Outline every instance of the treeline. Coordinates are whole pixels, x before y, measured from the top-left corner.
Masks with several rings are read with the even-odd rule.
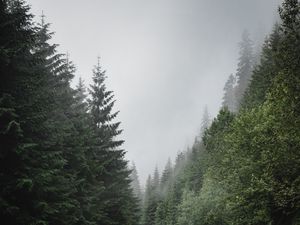
[[[146,225],[254,225],[262,224],[275,225],[300,225],[300,219],[300,4],[298,0],[285,0],[279,10],[281,21],[275,25],[272,32],[266,39],[262,48],[259,63],[255,65],[252,49],[252,44],[248,34],[244,32],[240,48],[240,56],[236,74],[230,76],[224,88],[225,92],[221,109],[218,115],[209,123],[206,117],[203,122],[207,127],[196,140],[192,148],[178,155],[174,167],[169,161],[160,177],[157,170],[149,177],[146,187],[141,224]]]
[[[137,224],[139,213],[139,202],[131,187],[130,171],[124,158],[125,151],[121,149],[122,141],[117,138],[120,133],[119,122],[114,122],[118,113],[112,110],[115,102],[113,93],[105,88],[105,71],[101,69],[99,61],[93,71],[93,83],[88,90],[81,79],[76,88],[71,88],[70,84],[75,72],[75,67],[67,55],[57,53],[57,45],[50,43],[52,33],[43,15],[40,24],[33,23],[33,16],[29,12],[29,8],[23,0],[0,0],[0,72],[1,76],[0,89],[0,223],[7,225],[72,225],[94,225],[98,224],[113,225],[117,224],[128,225]]]

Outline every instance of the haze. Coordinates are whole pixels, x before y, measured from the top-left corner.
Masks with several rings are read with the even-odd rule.
[[[93,66],[97,61],[97,56],[101,56],[101,65],[107,72],[107,83],[108,89],[113,90],[117,101],[115,109],[120,111],[118,118],[122,123],[124,146],[127,152],[126,159],[135,162],[142,183],[144,183],[147,175],[153,171],[156,164],[161,170],[169,157],[174,160],[178,151],[182,151],[193,142],[195,135],[199,132],[202,114],[206,104],[212,118],[220,108],[224,84],[230,73],[234,73],[238,56],[238,43],[245,28],[250,32],[257,46],[262,43],[265,36],[271,29],[276,19],[277,10],[280,0],[156,0],[149,1],[135,0],[87,0],[83,1],[53,0],[30,0],[32,11],[35,15],[40,15],[43,10],[48,22],[52,23],[51,30],[56,31],[52,42],[60,44],[59,50],[62,54],[68,52],[72,61],[77,65],[77,76],[74,81],[75,84],[81,75],[86,84],[90,84]]]

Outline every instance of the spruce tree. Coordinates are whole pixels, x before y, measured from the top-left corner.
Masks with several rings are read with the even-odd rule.
[[[48,130],[51,131],[53,144],[57,150],[61,152],[64,162],[60,175],[60,182],[69,184],[58,186],[56,191],[60,192],[60,196],[64,196],[61,203],[61,208],[55,216],[47,221],[52,224],[51,219],[56,218],[52,223],[56,223],[60,220],[64,221],[64,223],[72,224],[78,221],[77,215],[80,215],[79,208],[79,202],[73,197],[76,192],[76,188],[78,167],[78,163],[75,165],[79,158],[82,159],[83,154],[80,150],[80,144],[77,140],[77,133],[74,126],[74,116],[72,108],[75,102],[73,97],[75,92],[70,87],[71,80],[74,76],[75,68],[67,55],[58,54],[56,49],[57,45],[53,44],[49,44],[52,34],[49,30],[49,24],[45,22],[45,16],[42,15],[41,21],[38,25],[37,30],[37,37],[35,47],[33,52],[35,56],[40,58],[39,70],[46,70],[48,77],[48,86],[51,95],[47,97],[54,99],[53,103],[49,103],[53,108],[49,111],[45,122],[49,126]]]
[[[146,182],[144,199],[143,203],[143,208],[141,220],[141,224],[144,225],[150,225],[153,223],[153,219],[150,217],[153,217],[153,213],[155,212],[156,208],[153,209],[152,204],[152,193],[153,189],[152,184],[152,180],[151,175],[149,175]]]
[[[56,99],[56,93],[52,91],[56,82],[51,69],[47,67],[45,61],[48,53],[41,53],[46,47],[39,45],[40,37],[38,29],[33,27],[30,20],[31,16],[27,14],[28,8],[22,1],[1,1],[2,6],[7,6],[2,12],[7,14],[0,18],[8,18],[10,13],[12,23],[8,22],[4,23],[4,27],[8,25],[5,35],[13,35],[10,41],[20,39],[13,44],[13,48],[7,51],[10,55],[2,55],[6,58],[6,62],[2,68],[4,76],[8,76],[5,83],[6,87],[1,88],[1,93],[9,91],[15,102],[15,111],[19,118],[20,123],[20,127],[23,133],[20,143],[22,147],[15,156],[15,162],[19,161],[19,167],[12,172],[16,175],[9,182],[13,185],[7,188],[14,193],[4,194],[3,201],[9,211],[11,206],[15,209],[9,213],[5,210],[2,211],[6,219],[8,224],[18,224],[22,223],[29,224],[61,224],[72,223],[74,220],[70,209],[75,209],[71,199],[67,199],[70,192],[68,184],[68,180],[63,171],[65,160],[63,156],[63,145],[59,136],[62,130],[54,126],[53,119],[57,108]],[[12,49],[18,47],[18,52]],[[8,173],[4,177],[9,178]],[[5,43],[4,46],[9,47]]]
[[[224,94],[223,98],[222,107],[226,107],[232,112],[237,112],[237,105],[235,91],[235,85],[236,81],[235,77],[231,74],[225,84],[224,89]]]
[[[240,46],[239,59],[238,66],[236,74],[237,81],[237,85],[235,88],[235,95],[237,104],[237,108],[239,108],[245,92],[249,84],[251,77],[251,76],[253,69],[253,44],[250,38],[250,33],[249,35],[248,31],[244,31],[242,37],[242,41],[240,42]]]
[[[169,158],[162,173],[160,183],[160,191],[164,197],[169,187],[170,186],[173,179],[173,171],[171,159]]]
[[[145,194],[144,204],[143,211],[142,220],[141,224],[144,225],[151,225],[155,223],[156,215],[156,211],[158,206],[161,199],[161,198],[159,190],[159,184],[160,180],[159,175],[158,168],[156,167],[153,174],[153,179],[149,174],[146,185]]]
[[[263,46],[259,64],[255,68],[252,75],[251,82],[248,87],[245,94],[244,98],[242,101],[242,106],[245,108],[252,108],[256,106],[261,105],[266,99],[267,95],[270,90],[272,84],[276,75],[280,68],[280,59],[275,55],[279,54],[279,47],[282,37],[282,32],[279,24],[277,22],[274,26],[273,31],[266,40]]]
[[[103,185],[103,192],[96,200],[95,204],[103,207],[105,217],[101,217],[98,222],[100,223],[113,224],[135,224],[138,220],[138,204],[136,199],[130,186],[130,171],[127,166],[127,161],[124,160],[125,151],[118,148],[122,145],[123,141],[117,139],[118,135],[122,132],[119,128],[120,122],[113,122],[119,112],[112,112],[113,108],[115,102],[113,92],[106,90],[105,79],[105,72],[101,69],[99,60],[93,71],[93,83],[90,88],[89,110],[91,115],[92,123],[92,127],[95,136],[93,152],[94,161],[92,166],[95,174],[95,180],[100,186]]]
[[[141,203],[142,199],[142,192],[139,179],[138,174],[136,167],[134,163],[132,163],[131,172],[130,179],[131,177],[131,186],[135,195]]]
[[[202,117],[200,132],[201,139],[204,134],[206,129],[209,127],[210,123],[210,117],[207,106],[205,106],[204,111]]]

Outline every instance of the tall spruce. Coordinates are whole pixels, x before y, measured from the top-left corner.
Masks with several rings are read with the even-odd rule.
[[[161,199],[159,186],[160,182],[158,168],[156,167],[153,173],[153,179],[149,174],[149,176],[147,180],[145,192],[145,196],[143,210],[141,225],[150,225],[155,224],[156,212],[156,210],[158,206]]]
[[[171,184],[173,177],[173,169],[171,159],[169,158],[162,173],[160,181],[160,192],[163,194],[161,195],[165,195]]]
[[[253,68],[253,44],[250,38],[250,33],[249,35],[248,31],[244,31],[242,35],[242,39],[239,45],[240,47],[238,66],[236,74],[237,82],[237,84],[235,88],[235,93],[237,105],[237,108],[239,108],[245,92],[250,82],[251,77]]]
[[[132,163],[131,170],[131,176],[130,174],[131,182],[131,186],[135,195],[138,199],[140,202],[141,204],[142,202],[142,192],[140,183],[137,170],[135,164],[136,163]]]
[[[115,102],[113,92],[106,90],[105,79],[106,79],[105,72],[101,69],[99,59],[98,57],[98,62],[93,71],[93,83],[90,88],[89,108],[92,119],[92,125],[95,136],[95,146],[93,150],[93,154],[95,158],[94,171],[96,183],[97,182],[103,186],[103,192],[97,201],[98,201],[98,205],[102,204],[105,216],[98,221],[99,223],[114,224],[135,224],[138,220],[138,204],[136,199],[130,186],[130,171],[127,166],[127,162],[124,158],[125,151],[119,148],[122,145],[123,141],[118,139],[118,135],[122,132],[119,128],[120,122],[113,122],[119,112],[112,112],[113,108]]]
[[[237,112],[237,105],[235,91],[235,87],[236,79],[234,75],[232,74],[231,74],[226,82],[223,91],[224,89],[224,94],[223,98],[222,107],[226,107],[232,112]]]
[[[275,77],[280,68],[280,59],[275,56],[279,54],[279,47],[282,37],[282,32],[279,24],[276,23],[271,34],[269,36],[264,43],[259,63],[255,68],[252,75],[251,82],[249,86],[246,91],[244,99],[242,101],[242,106],[246,108],[252,108],[256,106],[261,105],[266,99],[268,92],[269,92]]]
[[[28,13],[29,8],[21,1],[1,1],[1,15],[3,30],[1,54],[2,62],[1,68],[4,80],[1,90],[1,94],[6,93],[13,98],[4,97],[3,102],[9,104],[9,108],[15,105],[14,113],[19,117],[19,123],[15,122],[11,124],[11,128],[16,127],[20,124],[20,131],[23,131],[19,144],[12,149],[16,153],[3,156],[15,157],[10,159],[13,166],[18,161],[18,166],[11,171],[13,176],[11,178],[8,171],[4,173],[1,186],[7,186],[1,196],[1,212],[3,217],[7,224],[40,224],[44,223],[53,224],[58,223],[63,224],[68,221],[69,217],[62,219],[61,214],[69,210],[64,205],[68,191],[65,185],[65,179],[62,172],[64,162],[61,145],[58,148],[58,140],[53,128],[47,120],[55,108],[54,98],[53,93],[49,84],[52,80],[48,68],[43,67],[43,58],[33,53],[38,36],[31,23],[31,17]],[[8,165],[4,164],[3,170],[8,170]],[[11,103],[15,100],[15,104]],[[8,160],[4,158],[1,160]]]

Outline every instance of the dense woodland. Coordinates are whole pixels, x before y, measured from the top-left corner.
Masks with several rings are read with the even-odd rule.
[[[296,0],[285,0],[279,8],[280,19],[265,41],[258,61],[253,52],[253,45],[249,33],[244,32],[240,45],[240,54],[236,73],[230,75],[225,85],[222,106],[216,118],[210,119],[206,109],[204,113],[200,131],[192,147],[178,154],[174,164],[169,159],[161,175],[157,168],[149,177],[144,192],[141,187],[135,165],[129,166],[124,157],[125,153],[118,135],[122,132],[117,121],[118,112],[114,110],[114,95],[105,85],[106,74],[98,61],[91,72],[93,83],[87,88],[80,78],[75,89],[70,86],[75,73],[75,67],[68,56],[57,52],[57,45],[50,44],[52,33],[44,15],[39,23],[35,23],[26,2],[19,0],[0,0],[0,72],[1,76],[0,89],[0,220],[3,225],[97,225],[300,225],[300,3]]]
[[[87,90],[81,79],[75,89],[71,88],[70,84],[75,72],[75,68],[68,56],[57,53],[55,45],[49,43],[52,33],[49,29],[49,25],[43,16],[39,24],[34,24],[28,6],[22,1],[0,0],[0,24],[1,28],[0,45],[0,69],[1,73],[0,92],[0,141],[1,145],[0,160],[0,210],[1,224],[9,225],[76,224],[135,224],[138,220],[139,204],[131,189],[130,171],[124,158],[125,151],[121,149],[122,140],[118,140],[118,135],[122,132],[119,128],[120,122],[113,122],[118,113],[112,110],[115,102],[113,92],[106,89],[105,82],[105,71],[101,69],[99,61],[92,72],[93,83]]]
[[[142,225],[254,225],[262,224],[275,225],[300,225],[300,3],[296,0],[285,0],[279,10],[281,21],[274,25],[273,31],[266,39],[262,47],[260,56],[258,61],[253,51],[253,44],[248,33],[244,32],[240,45],[240,56],[238,61],[236,73],[230,75],[225,85],[222,107],[217,117],[212,120],[204,113],[201,131],[191,148],[179,154],[173,166],[169,160],[160,177],[157,170],[149,177],[146,186],[141,222]]]

